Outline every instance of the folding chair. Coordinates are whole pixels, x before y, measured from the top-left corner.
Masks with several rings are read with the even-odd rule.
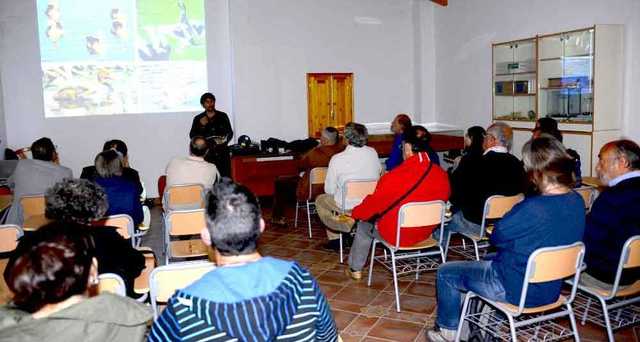
[[[483,212],[483,216],[480,227],[480,231],[479,235],[462,232],[459,233],[463,235],[463,242],[462,246],[452,246],[451,250],[467,258],[472,259],[479,260],[479,248],[486,248],[490,245],[487,240],[486,233],[492,231],[494,222],[500,219],[516,205],[524,199],[524,194],[518,194],[513,196],[492,195],[485,202]],[[466,237],[472,241],[474,248],[474,255],[468,252],[464,239]],[[445,254],[448,254],[451,232],[446,238]]]
[[[497,339],[517,341],[517,337],[528,341],[537,340],[549,341],[569,338],[573,336],[575,340],[580,342],[573,310],[571,304],[575,297],[577,289],[576,283],[580,275],[580,269],[584,254],[584,243],[576,242],[570,245],[541,248],[536,250],[529,256],[525,273],[521,295],[517,306],[508,303],[489,300],[469,291],[465,298],[455,340],[460,341],[461,334],[464,323],[473,324],[486,333]],[[529,284],[540,283],[564,279],[572,276],[574,282],[569,298],[561,294],[555,302],[537,307],[525,307],[525,302],[527,295]],[[480,300],[489,304],[488,310],[477,313],[468,313],[471,299]],[[553,321],[558,318],[568,316],[571,324],[571,330]],[[500,314],[506,316],[507,322]],[[527,326],[531,327],[524,329],[520,329]]]
[[[199,209],[204,208],[205,195],[204,188],[201,184],[181,184],[179,185],[173,185],[166,188],[162,199],[165,212],[168,212],[174,210],[180,210]]]
[[[347,200],[350,203],[360,202],[368,195],[373,193],[377,185],[377,179],[363,179],[359,180],[355,179],[345,181],[342,186],[342,195],[341,212],[337,214],[340,216],[347,216],[350,214],[350,210],[346,209]],[[343,263],[343,241],[342,234],[340,234],[339,241],[339,253],[340,263]]]
[[[613,330],[632,325],[640,322],[640,305],[635,304],[640,302],[640,280],[635,281],[633,284],[626,286],[620,286],[619,282],[624,271],[631,268],[640,267],[640,234],[629,238],[625,243],[623,247],[618,265],[614,282],[609,289],[589,286],[579,283],[578,288],[580,291],[576,299],[575,311],[577,315],[581,316],[581,324],[584,325],[587,320],[606,329],[609,341],[614,341]],[[594,298],[597,299],[600,305],[600,311],[596,308],[591,307]]]
[[[582,187],[574,189],[582,198],[584,202],[585,206],[585,208],[588,212],[591,208],[591,204],[592,205],[595,198],[596,191],[597,191],[594,187],[590,186],[582,186]]]
[[[443,245],[443,231],[446,206],[445,202],[438,200],[436,201],[407,203],[401,206],[398,213],[396,244],[391,244],[378,235],[377,231],[372,245],[368,279],[368,286],[371,285],[373,266],[377,261],[393,273],[394,288],[396,303],[396,311],[400,312],[400,305],[398,283],[398,276],[416,271],[416,279],[418,279],[420,270],[436,270],[441,263],[430,257],[436,255],[440,257],[443,264],[446,260]],[[430,236],[424,240],[408,247],[400,247],[402,230],[409,228],[428,227],[439,225],[439,236],[437,241]],[[390,264],[386,255],[375,257],[375,249],[378,242],[392,254]],[[421,258],[426,258],[425,262],[421,262]],[[415,263],[409,260],[415,258]]]
[[[150,290],[151,304],[154,314],[154,320],[157,319],[159,312],[158,307],[158,303],[166,303],[176,290],[185,288],[200,278],[205,274],[216,267],[213,263],[206,261],[197,261],[195,262],[184,262],[161,266],[154,269],[150,276]]]
[[[167,214],[165,218],[165,237],[164,241],[165,253],[165,264],[169,264],[171,258],[207,257],[208,253],[208,248],[202,241],[199,235],[202,229],[206,227],[204,209],[189,210],[172,211]],[[190,239],[174,240],[176,238],[193,237],[195,234],[198,237]]]
[[[297,227],[298,219],[298,213],[300,207],[304,208],[306,205],[307,217],[307,221],[309,238],[312,238],[311,221],[311,216],[312,210],[315,214],[315,203],[313,195],[313,185],[324,184],[327,172],[327,167],[317,167],[309,170],[309,181],[308,196],[304,204],[296,200],[296,209],[294,222],[294,226]]]
[[[18,240],[23,234],[23,232],[18,225],[9,225],[0,225],[0,275],[3,274],[8,262],[9,253],[13,251],[17,246]],[[10,291],[3,277],[0,276],[0,304],[4,304],[10,300],[12,296]]]
[[[99,282],[98,289],[99,293],[108,292],[116,294],[122,296],[126,296],[126,287],[123,279],[118,275],[114,273],[106,273],[98,275]]]
[[[135,231],[133,219],[127,214],[119,214],[117,215],[112,215],[97,221],[92,224],[95,226],[106,226],[115,227],[120,235],[125,239],[130,239],[132,246],[135,248],[139,247],[141,241],[140,237],[145,234],[141,233],[136,233]]]
[[[34,195],[25,195],[20,198],[20,206],[22,207],[23,215],[23,230],[28,231],[36,230],[42,226],[49,222],[49,220],[45,218],[45,199],[44,194],[38,194]]]

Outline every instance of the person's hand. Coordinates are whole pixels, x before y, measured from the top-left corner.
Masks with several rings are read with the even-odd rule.
[[[209,121],[208,117],[206,115],[204,116],[199,120],[201,121],[199,121],[202,126],[206,126]]]

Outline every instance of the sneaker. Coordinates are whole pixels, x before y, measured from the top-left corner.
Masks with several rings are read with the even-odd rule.
[[[428,341],[435,342],[449,342],[454,341],[456,332],[456,330],[451,330],[442,328],[441,327],[439,331],[431,330],[430,329],[427,333]]]
[[[329,251],[335,252],[339,252],[340,244],[339,239],[333,239],[335,240],[330,240],[326,243],[322,245],[322,248]]]
[[[346,275],[350,277],[351,279],[356,280],[361,280],[362,278],[362,271],[357,271],[353,270],[349,267],[350,268],[346,268],[345,271]]]

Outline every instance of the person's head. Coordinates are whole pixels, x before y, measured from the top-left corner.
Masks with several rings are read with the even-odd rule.
[[[429,147],[430,134],[425,134],[424,132],[429,132],[422,126],[417,125],[409,127],[404,133],[403,148],[403,156],[405,160],[417,153],[424,152],[428,151]]]
[[[522,153],[522,160],[530,180],[542,194],[550,189],[559,187],[572,188],[575,183],[575,177],[574,173],[575,161],[567,154],[565,146],[561,142],[549,135],[544,134],[539,137],[530,140],[523,146]]]
[[[321,145],[333,145],[337,144],[339,135],[337,129],[333,127],[327,127],[322,130],[320,139]]]
[[[189,147],[190,155],[197,157],[203,157],[207,154],[208,150],[208,146],[206,141],[204,137],[200,136],[195,136],[191,139]]]
[[[125,167],[128,167],[128,148],[125,142],[121,140],[117,139],[111,139],[113,140],[109,140],[104,143],[102,151],[113,150],[117,151],[121,154],[123,158],[123,162]]]
[[[17,257],[5,274],[5,280],[14,297],[13,302],[18,308],[31,313],[36,312],[47,305],[59,303],[75,295],[86,295],[89,286],[97,283],[97,263],[93,241],[85,226],[69,223],[55,222],[42,227],[28,236],[21,239],[15,251]]]
[[[211,93],[206,92],[202,95],[200,99],[200,102],[203,108],[208,112],[213,112],[215,109],[215,104],[216,100],[215,96]]]
[[[469,152],[472,151],[483,151],[483,144],[486,133],[485,129],[480,126],[471,126],[465,134],[464,140],[465,150]]]
[[[124,165],[123,158],[121,153],[115,150],[111,150],[104,151],[98,154],[95,159],[95,167],[97,172],[99,176],[103,178],[107,178],[117,176],[121,176],[123,171]]]
[[[535,127],[532,132],[532,137],[535,138],[539,137],[542,134],[548,134],[554,137],[561,142],[563,141],[562,134],[558,128],[558,124],[556,120],[552,118],[548,117],[544,117],[537,120]]]
[[[640,147],[634,141],[623,139],[610,142],[604,145],[601,149],[598,156],[599,158],[596,168],[597,175],[603,182],[607,183],[613,179],[629,172],[640,170]]]
[[[93,182],[83,179],[66,179],[55,184],[45,192],[45,214],[47,218],[63,222],[89,223],[103,217],[108,209],[108,204],[107,195],[101,187]]]
[[[368,134],[368,130],[364,125],[354,122],[350,122],[345,125],[344,135],[347,144],[356,147],[361,147],[367,144]]]
[[[510,152],[512,144],[513,137],[513,133],[512,129],[508,124],[501,122],[496,122],[487,128],[485,137],[483,141],[483,147],[485,150],[495,146],[500,146],[504,147]]]
[[[395,134],[401,134],[405,132],[406,130],[412,126],[412,122],[410,118],[407,114],[398,114],[394,119],[391,124],[391,131]]]
[[[57,161],[58,157],[56,147],[52,141],[52,140],[46,137],[43,137],[33,142],[30,148],[32,155],[33,159],[53,162]]]
[[[260,207],[257,197],[245,186],[234,183],[228,178],[223,178],[220,182],[216,183],[207,195],[206,212],[206,221],[207,229],[202,230],[202,237],[204,241],[214,247],[221,256],[237,256],[250,254],[256,252],[257,242],[265,224],[261,216]]]

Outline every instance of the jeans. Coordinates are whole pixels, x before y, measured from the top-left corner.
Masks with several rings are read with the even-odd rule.
[[[447,244],[449,240],[449,236],[452,232],[467,233],[479,235],[480,233],[480,225],[474,223],[466,219],[463,214],[462,211],[458,211],[451,217],[451,221],[446,225],[444,226],[443,243]],[[432,233],[434,239],[438,240],[439,234],[439,228]]]
[[[440,267],[437,273],[437,317],[436,322],[440,327],[451,330],[456,330],[460,319],[463,300],[466,292],[471,291],[481,296],[491,300],[500,301],[506,301],[506,297],[505,290],[498,275],[491,266],[492,261],[459,261],[455,262],[447,262]]]
[[[362,221],[358,221],[357,228],[350,252],[348,261],[350,269],[357,271],[361,271],[366,263],[367,259],[369,255],[373,240],[376,234],[374,225],[368,222]]]

